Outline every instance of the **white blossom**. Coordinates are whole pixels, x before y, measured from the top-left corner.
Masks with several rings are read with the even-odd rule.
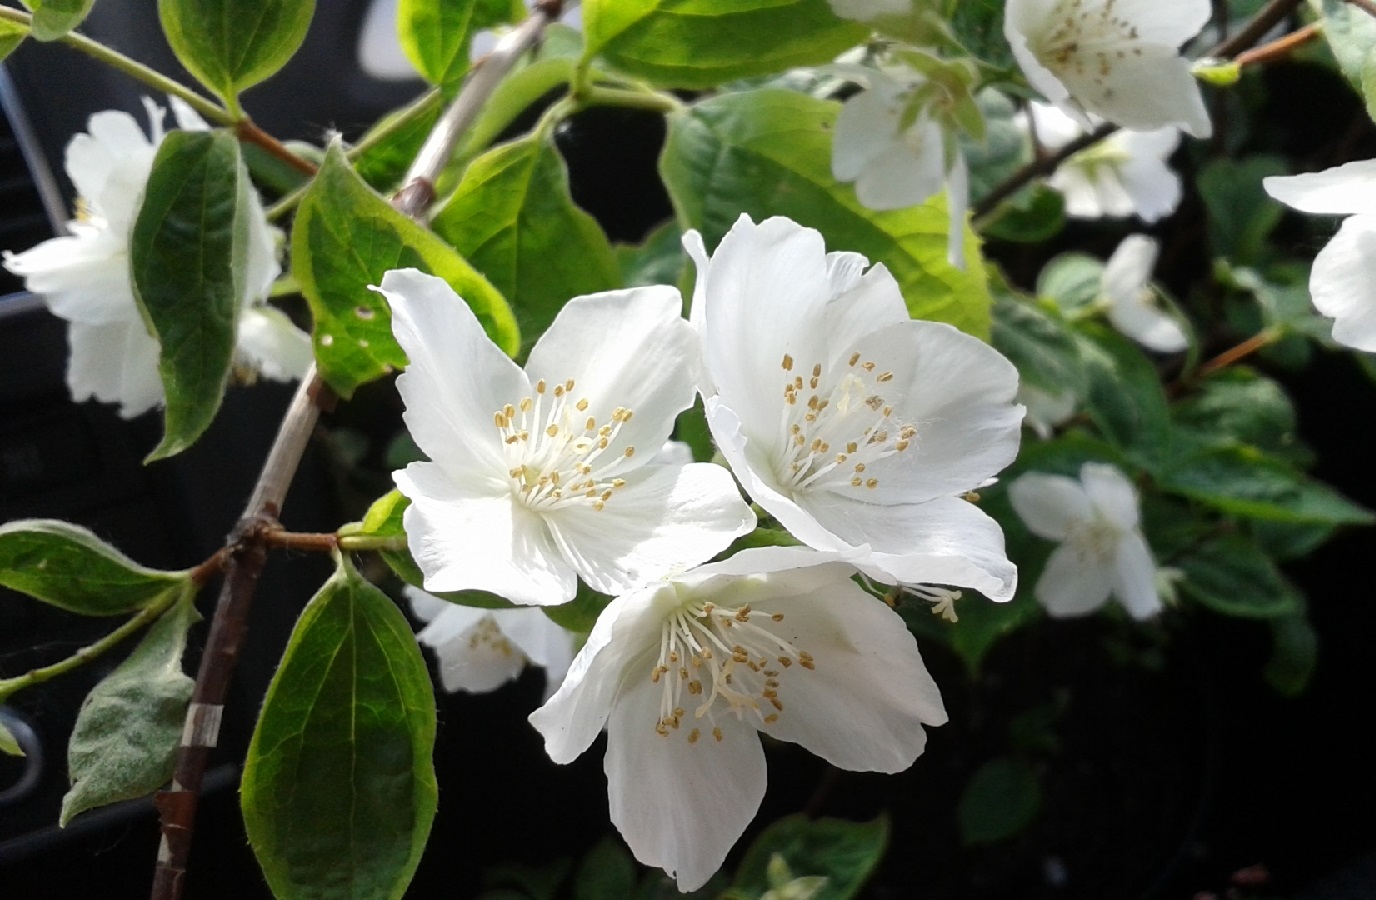
[[[1159,307],[1155,290],[1151,284],[1151,276],[1159,251],[1159,245],[1155,239],[1145,235],[1131,235],[1123,239],[1105,266],[1101,281],[1101,295],[1107,306],[1107,315],[1112,325],[1125,335],[1153,351],[1165,353],[1183,351],[1188,345],[1188,339],[1179,323]]]
[[[1031,531],[1042,538],[1059,542],[1035,587],[1035,596],[1051,616],[1066,617],[1092,613],[1114,595],[1133,618],[1145,619],[1161,611],[1161,602],[1155,585],[1156,568],[1149,547],[1139,528],[1139,500],[1133,484],[1114,466],[1088,462],[1082,466],[1079,479],[1033,472],[1021,476],[1009,485],[1009,495],[1016,512]]]
[[[925,747],[924,725],[940,725],[947,719],[938,689],[925,668],[913,638],[895,612],[852,582],[853,568],[830,555],[796,547],[752,549],[617,598],[603,612],[556,695],[530,717],[555,763],[568,763],[585,752],[605,725],[608,737],[605,761],[611,817],[638,860],[673,874],[681,891],[695,890],[708,880],[756,813],[766,786],[765,758],[757,732],[800,745],[841,769],[894,773],[908,768]]]
[[[910,319],[897,283],[885,268],[853,253],[826,253],[821,234],[780,217],[757,224],[742,215],[709,259],[698,232],[686,234],[684,244],[699,269],[691,316],[703,337],[705,410],[717,446],[750,496],[802,542],[817,549],[850,553],[867,575],[886,582],[947,584],[974,588],[994,599],[1008,599],[1015,589],[1016,569],[1006,556],[1000,526],[964,497],[1008,464],[1016,456],[1023,410],[1015,402],[1017,371],[998,351],[948,325]]]
[[[1007,0],[1003,31],[1030,85],[1089,129],[1091,113],[1123,127],[1147,130],[1175,124],[1196,137],[1209,137],[1211,124],[1189,63],[1178,54],[1178,47],[1199,32],[1211,15],[1209,0]]]
[[[428,458],[393,474],[399,489],[412,502],[402,517],[409,545],[430,592],[482,589],[521,604],[556,605],[574,599],[577,575],[598,592],[615,594],[705,561],[756,522],[724,467],[706,463],[672,464],[655,461],[681,411],[692,403],[698,358],[697,336],[680,315],[681,300],[674,288],[650,287],[579,297],[568,302],[532,350],[523,371],[487,337],[470,308],[440,279],[410,269],[387,272],[380,287],[393,311],[393,331],[411,363],[398,380],[407,428]]]
[[[1149,131],[1122,129],[1063,161],[1048,179],[1048,185],[1063,195],[1066,215],[1078,218],[1094,218],[1135,215],[1146,222],[1154,222],[1173,212],[1179,204],[1182,193],[1180,177],[1166,163],[1179,144],[1179,129],[1172,125]],[[1057,107],[1033,101],[1029,104],[1026,119],[1041,145],[1052,152],[1087,133],[1076,120]]]
[[[1376,257],[1376,159],[1348,163],[1319,172],[1287,177],[1270,177],[1263,179],[1263,186],[1272,197],[1300,211],[1313,214],[1347,216],[1338,231],[1316,256],[1311,272],[1310,290],[1313,303],[1320,313],[1333,319],[1333,337],[1335,341],[1358,350],[1376,353],[1376,274],[1371,263]]]
[[[452,603],[409,586],[405,592],[413,611],[426,625],[417,635],[418,642],[436,651],[442,686],[448,691],[488,692],[519,676],[529,663],[544,668],[546,677],[546,700],[558,688],[574,657],[574,639],[572,634],[551,620],[539,607],[485,609]]]
[[[68,234],[53,238],[21,254],[5,254],[4,267],[25,279],[27,289],[41,296],[53,313],[69,322],[70,356],[66,378],[73,398],[119,403],[121,416],[130,418],[163,403],[164,395],[157,367],[160,350],[157,340],[149,331],[135,300],[129,267],[130,238],[163,133],[164,109],[145,99],[151,133],[146,135],[132,115],[118,111],[98,112],[89,119],[89,132],[75,135],[66,150],[66,169],[79,194],[78,217],[68,224]],[[309,338],[278,311],[261,305],[281,269],[276,258],[277,239],[255,194],[249,204],[249,242],[243,306],[238,319],[236,365],[278,380],[299,379],[313,361]],[[171,108],[180,129],[202,131],[209,127],[181,99],[171,98]]]
[[[1073,417],[1078,407],[1079,400],[1074,391],[1068,388],[1058,391],[1042,389],[1024,380],[1020,383],[1016,398],[1026,409],[1024,424],[1043,440],[1049,439],[1055,430]]]

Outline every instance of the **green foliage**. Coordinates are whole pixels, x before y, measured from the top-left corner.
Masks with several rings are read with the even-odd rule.
[[[1306,463],[1310,454],[1299,441],[1296,414],[1289,398],[1276,382],[1249,369],[1235,368],[1214,374],[1202,383],[1195,392],[1184,397],[1172,405],[1171,414],[1178,441],[1198,443],[1205,446],[1249,445],[1298,465]]]
[[[443,278],[467,302],[488,334],[506,353],[516,353],[520,336],[510,308],[499,292],[457,253],[427,229],[402,215],[369,188],[348,164],[337,142],[328,149],[324,163],[298,209],[292,235],[292,267],[315,319],[313,342],[322,375],[341,396],[349,397],[358,386],[405,365],[405,356],[392,334],[390,309],[382,295],[370,289],[390,269],[414,267]]]
[[[615,253],[620,269],[623,283],[628,287],[667,284],[671,285],[678,284],[683,273],[687,257],[681,243],[682,233],[676,221],[668,220],[650,232],[641,244],[636,246],[622,245],[615,247]],[[689,303],[685,298],[685,315]]]
[[[1267,619],[1292,616],[1302,611],[1302,598],[1294,587],[1280,575],[1273,562],[1253,542],[1239,534],[1225,534],[1201,543],[1172,563],[1186,575],[1182,587],[1185,593],[1202,605],[1224,615],[1247,618]]]
[[[0,61],[2,61],[19,46],[29,33],[29,29],[22,24],[6,19],[0,19]]]
[[[1085,409],[1108,441],[1123,450],[1131,452],[1144,463],[1153,463],[1168,450],[1171,440],[1167,402],[1160,378],[1153,364],[1135,344],[1107,328],[1096,325],[1082,325],[1079,337],[1080,353],[1088,380]]]
[[[179,61],[200,81],[223,98],[234,110],[239,93],[276,73],[292,57],[303,41],[314,12],[315,0],[159,0],[159,12],[164,32]]]
[[[710,88],[731,80],[778,73],[797,66],[825,64],[867,37],[865,27],[836,18],[826,0],[589,0],[582,5],[587,57],[600,56],[618,69],[663,87]]]
[[[569,297],[618,288],[621,280],[616,258],[600,225],[572,202],[564,163],[550,141],[540,134],[534,134],[491,150],[471,163],[454,195],[432,219],[431,226],[512,302],[520,329],[530,343],[547,328]]]
[[[1322,17],[1324,34],[1343,73],[1363,97],[1369,114],[1376,119],[1376,18],[1358,5],[1339,0],[1311,0],[1311,5],[1317,7]]]
[[[94,0],[23,0],[32,11],[32,34],[35,39],[41,41],[51,41],[61,38],[81,24],[94,4]],[[0,59],[5,56],[9,50],[0,51]],[[0,27],[0,31],[6,31],[5,27]]]
[[[473,35],[479,30],[511,21],[521,8],[511,0],[401,0],[397,14],[398,34],[404,52],[423,77],[435,84],[454,87],[469,68],[469,49]]]
[[[171,591],[182,589],[191,582],[189,572],[163,572],[142,567],[80,526],[56,520],[17,520],[0,526],[0,585],[65,610],[88,616],[112,616],[139,610]]]
[[[1058,307],[1067,312],[1078,311],[1094,304],[1101,296],[1101,285],[1104,263],[1095,257],[1079,253],[1065,253],[1054,258],[1043,267],[1038,278],[1037,295],[1052,300]]]
[[[953,268],[946,260],[948,216],[943,195],[908,209],[878,212],[862,207],[850,186],[837,183],[831,175],[831,132],[839,106],[834,103],[783,90],[766,89],[712,97],[672,117],[660,169],[682,226],[700,229],[708,248],[714,248],[742,212],[758,221],[779,214],[822,232],[829,249],[857,251],[887,266],[897,280],[914,318],[948,322],[973,335],[988,336],[990,297],[975,235],[967,229],[965,241],[966,269]]]
[[[1288,174],[1284,159],[1273,156],[1252,156],[1240,160],[1224,157],[1209,161],[1199,173],[1196,183],[1208,214],[1208,231],[1211,250],[1215,256],[1221,256],[1240,264],[1253,264],[1262,261],[1267,237],[1283,215],[1285,209],[1268,196],[1261,185],[1264,177]]]
[[[277,898],[402,898],[420,857],[436,809],[437,793],[432,758],[437,718],[429,673],[409,624],[392,602],[365,580],[341,556],[339,569],[307,606],[296,627],[266,697],[245,764],[241,792],[246,831],[268,882]]]
[[[131,236],[130,276],[139,306],[160,346],[159,371],[166,397],[165,434],[148,459],[162,459],[185,450],[209,427],[219,407],[232,366],[238,317],[243,302],[248,254],[251,188],[235,137],[231,133],[173,131],[160,145]]]
[[[398,110],[382,118],[358,143],[368,145],[354,156],[355,171],[373,189],[384,192],[395,190],[422,146],[426,137],[434,127],[443,109],[443,98],[438,92],[434,92],[412,106]]]
[[[1269,621],[1272,637],[1272,653],[1263,670],[1265,681],[1282,696],[1293,697],[1302,693],[1311,679],[1318,662],[1318,637],[1306,614],[1302,611],[1297,613],[1274,618]]]
[[[985,63],[1010,75],[1017,72],[1017,65],[1007,41],[1003,34],[1003,24],[1005,0],[959,0],[959,2],[949,2],[951,27],[958,41],[971,53]]]
[[[23,751],[13,733],[5,726],[3,722],[0,722],[0,754],[16,757],[23,757],[26,755]]]
[[[756,898],[773,886],[769,877],[770,863],[776,854],[781,856],[794,876],[826,876],[826,887],[815,896],[820,900],[845,900],[856,896],[881,860],[888,841],[889,827],[887,818],[882,816],[869,823],[858,823],[835,819],[808,819],[800,814],[779,819],[766,828],[746,851],[731,886],[731,893]]]
[[[1197,500],[1223,512],[1248,518],[1319,525],[1370,524],[1373,520],[1371,513],[1344,498],[1336,492],[1308,478],[1285,463],[1265,455],[1254,448],[1242,446],[1221,446],[1175,458],[1157,475],[1160,489]]]
[[[637,878],[637,870],[634,862],[620,841],[608,836],[597,843],[581,861],[575,875],[573,885],[573,900],[606,900],[610,898],[624,898],[632,896]]]
[[[960,657],[971,676],[978,672],[987,654],[1001,637],[1040,617],[1040,607],[1031,599],[1030,584],[1013,601],[994,603],[973,592],[963,592],[964,596],[955,604],[956,622],[947,622],[934,613],[931,605],[923,601],[900,598],[897,610],[914,635],[941,641]]]
[[[967,784],[958,804],[957,815],[963,843],[967,845],[990,844],[1007,839],[1024,829],[1039,813],[1043,800],[1041,787],[1035,771],[1024,761],[1010,757],[997,757],[984,763],[975,773]]]
[[[59,822],[64,827],[82,811],[151,793],[170,780],[194,683],[181,669],[188,629],[200,618],[194,607],[194,590],[188,582],[180,591],[177,600],[151,627],[132,654],[92,690],[82,703],[68,746],[68,770],[72,786],[63,798]]]
[[[1076,340],[1063,319],[1029,300],[1020,299],[1004,286],[1000,277],[996,282],[994,312],[991,336],[991,343],[1016,366],[1024,382],[1051,392],[1071,391],[1077,396],[1083,395],[1087,386]]]

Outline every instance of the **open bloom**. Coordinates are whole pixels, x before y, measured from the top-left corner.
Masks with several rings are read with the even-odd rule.
[[[1155,585],[1156,566],[1139,527],[1139,500],[1134,486],[1116,467],[1107,464],[1087,463],[1082,466],[1079,479],[1038,473],[1024,474],[1009,485],[1009,495],[1016,512],[1034,535],[1059,542],[1035,587],[1035,596],[1052,617],[1083,616],[1098,609],[1113,594],[1133,618],[1144,619],[1159,612],[1162,606]]]
[[[89,132],[76,135],[66,149],[66,169],[80,196],[78,217],[68,225],[68,234],[44,242],[24,253],[5,255],[5,268],[25,279],[27,289],[41,295],[52,312],[70,323],[67,381],[73,398],[119,403],[121,416],[133,417],[164,401],[157,365],[161,348],[146,326],[136,302],[129,270],[130,237],[162,138],[164,110],[145,99],[152,134],[146,135],[132,116],[120,111],[102,111],[90,117]],[[279,273],[275,236],[255,195],[249,207],[249,244],[244,297],[237,330],[236,364],[278,380],[300,378],[313,360],[309,338],[279,312],[259,305]],[[205,130],[209,127],[181,99],[170,99],[177,125],[186,130]]]
[[[938,689],[925,668],[913,639],[896,613],[853,583],[854,569],[831,556],[798,547],[753,549],[615,599],[603,612],[556,695],[530,717],[553,761],[566,764],[585,751],[605,725],[608,736],[605,762],[612,819],[638,859],[675,875],[680,890],[695,890],[708,880],[756,813],[765,790],[765,759],[756,731],[799,744],[842,769],[894,773],[908,768],[925,747],[924,725],[941,725],[946,718]]]
[[[408,587],[406,593],[414,613],[427,624],[417,635],[418,642],[435,650],[439,665],[441,682],[446,691],[488,692],[519,676],[529,663],[544,668],[546,677],[546,699],[552,695],[562,681],[574,656],[573,635],[550,619],[541,609],[533,607],[486,609],[452,603],[415,588]]]
[[[1124,127],[1147,130],[1174,124],[1198,138],[1211,134],[1211,124],[1189,64],[1178,53],[1179,46],[1199,32],[1211,14],[1209,0],[1008,0],[1005,10],[1004,33],[1029,83],[1057,106],[1090,128],[1090,113]]]
[[[1079,218],[1135,215],[1147,222],[1154,222],[1174,211],[1181,199],[1181,180],[1166,162],[1179,144],[1179,130],[1172,125],[1149,131],[1119,130],[1103,140],[1065,160],[1048,179],[1048,185],[1064,196],[1066,215]],[[1028,107],[1028,118],[1039,142],[1048,149],[1057,150],[1086,133],[1076,120],[1058,108],[1033,101]]]
[[[1131,235],[1123,239],[1105,266],[1101,282],[1101,294],[1107,305],[1107,314],[1111,324],[1120,332],[1151,350],[1164,353],[1184,350],[1189,342],[1179,323],[1159,307],[1155,291],[1151,284],[1151,276],[1159,251],[1158,241],[1146,235]]]
[[[1014,591],[1016,570],[1006,557],[1000,526],[963,497],[1011,462],[1018,448],[1023,408],[1014,402],[1018,380],[1015,368],[996,350],[946,324],[911,320],[897,284],[887,270],[854,253],[826,253],[821,234],[780,217],[756,224],[742,215],[709,259],[698,232],[686,234],[684,244],[699,268],[691,316],[703,337],[705,410],[716,444],[751,497],[802,542],[820,550],[847,552],[870,577],[889,582],[946,584],[974,588],[994,599],[1008,599]]]
[[[1346,164],[1320,172],[1287,177],[1270,177],[1263,179],[1263,186],[1272,197],[1300,211],[1313,214],[1348,216],[1334,236],[1316,256],[1311,272],[1310,290],[1313,303],[1320,313],[1333,319],[1333,337],[1335,341],[1362,351],[1376,352],[1376,273],[1371,265],[1376,253],[1376,159]]]
[[[443,280],[407,268],[386,273],[380,289],[392,306],[394,334],[411,362],[398,382],[410,434],[428,458],[393,474],[399,490],[412,501],[402,518],[411,551],[430,591],[486,590],[522,604],[561,604],[574,598],[577,576],[596,590],[613,595],[708,559],[756,522],[724,467],[706,463],[675,464],[656,461],[679,413],[692,403],[698,351],[694,330],[680,317],[680,298],[673,288],[651,287],[573,298],[531,351],[524,371],[487,338],[474,314]]]

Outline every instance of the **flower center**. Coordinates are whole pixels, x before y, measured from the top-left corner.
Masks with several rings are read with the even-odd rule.
[[[470,650],[477,650],[482,647],[487,646],[493,652],[506,657],[518,657],[525,660],[524,654],[516,648],[502,631],[498,624],[492,616],[486,615],[467,632],[467,640]]]
[[[813,365],[809,376],[796,375],[786,378],[783,389],[784,401],[782,427],[786,435],[774,462],[781,485],[796,491],[823,486],[875,489],[880,480],[867,470],[878,460],[909,449],[918,431],[914,425],[893,420],[894,408],[881,393],[894,376],[892,372],[879,370],[873,361],[863,360],[858,352],[853,354],[839,377],[828,377],[821,362]],[[796,363],[787,353],[780,364],[786,373],[792,373]]]
[[[783,614],[754,611],[748,604],[737,607],[718,606],[711,602],[692,601],[677,609],[663,624],[659,656],[650,674],[651,681],[662,686],[661,713],[653,728],[663,737],[682,729],[691,745],[709,734],[718,742],[725,736],[715,720],[715,708],[722,704],[740,720],[751,714],[764,726],[777,722],[785,707],[778,694],[781,674],[795,665],[810,671],[815,668],[812,656],[772,632],[768,626],[783,621]],[[695,704],[690,719],[684,704]],[[684,699],[685,691],[693,700]]]
[[[633,410],[617,406],[604,423],[588,413],[590,404],[587,398],[574,399],[575,380],[569,379],[550,388],[544,379],[536,384],[534,394],[494,412],[494,422],[505,448],[513,491],[530,508],[539,510],[560,504],[587,504],[599,512],[626,481],[606,474],[611,467],[636,453],[633,445],[609,454],[608,450],[624,424],[632,419]]]
[[[1077,555],[1081,560],[1092,561],[1099,565],[1106,565],[1112,561],[1122,536],[1121,528],[1108,521],[1097,517],[1072,526],[1068,529],[1066,542],[1074,548]]]
[[[1141,56],[1141,47],[1133,45],[1140,41],[1138,28],[1126,19],[1120,18],[1114,12],[1115,0],[1092,4],[1087,9],[1084,0],[1060,0],[1046,18],[1054,24],[1040,37],[1037,55],[1044,65],[1058,74],[1071,73],[1082,78],[1089,77],[1101,86],[1110,73],[1114,61],[1130,55]]]

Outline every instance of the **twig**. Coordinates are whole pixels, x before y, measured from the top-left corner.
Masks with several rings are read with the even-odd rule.
[[[247,617],[273,534],[280,534],[277,518],[320,411],[334,402],[334,396],[313,366],[290,405],[239,526],[232,536],[225,575],[186,720],[172,784],[155,797],[162,820],[162,836],[151,896],[152,900],[178,900],[182,895],[199,794],[210,750],[216,745],[223,704],[246,630]],[[559,15],[560,2],[543,2],[531,17],[507,35],[474,72],[424,143],[407,175],[404,188],[393,198],[393,207],[419,221],[435,197],[434,184],[466,128],[515,61],[539,39],[548,23]]]
[[[273,156],[307,176],[313,176],[318,170],[318,165],[294,153],[277,139],[260,128],[249,119],[245,118],[237,123],[234,128],[236,136],[240,141],[257,145]]]
[[[1284,57],[1299,47],[1323,33],[1321,23],[1314,22],[1264,45],[1239,53],[1233,60],[1240,68],[1252,65],[1265,64]]]

